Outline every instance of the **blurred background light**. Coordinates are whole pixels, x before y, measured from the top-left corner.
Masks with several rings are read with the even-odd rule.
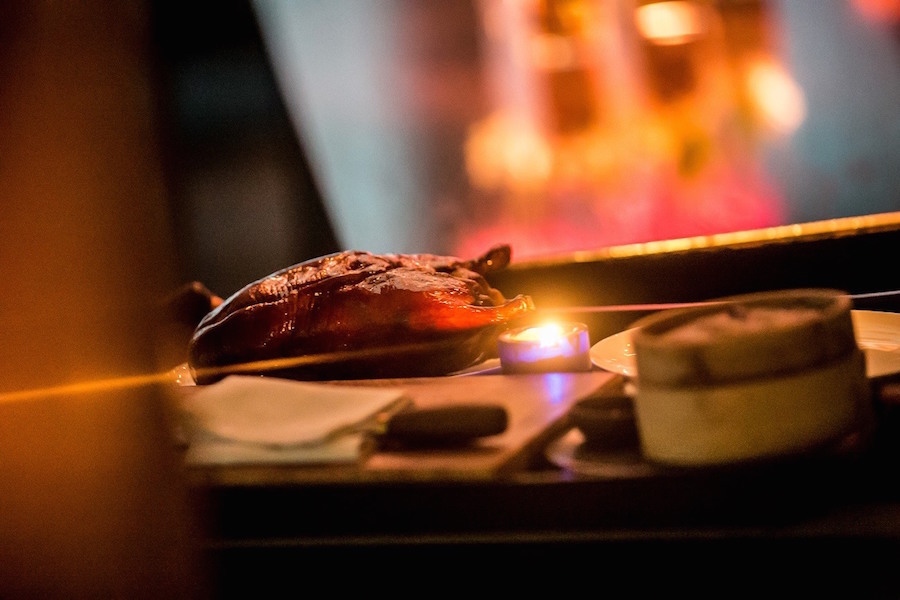
[[[179,85],[173,87],[182,154],[175,199],[185,252],[194,252],[187,276],[210,282],[221,293],[279,266],[339,248],[474,255],[497,242],[511,242],[516,260],[629,244],[721,233],[900,210],[900,40],[897,3],[887,0],[668,0],[394,0],[336,3],[313,0],[245,0],[259,31],[242,33],[240,53],[222,47],[212,59],[197,61],[203,40],[195,27],[184,26],[185,45],[166,57]],[[295,136],[318,191],[295,192],[302,169],[280,158],[285,149],[265,150],[284,134]],[[217,155],[210,116],[236,126],[245,116],[256,119],[225,138]],[[271,69],[270,78],[254,76],[248,68],[263,69],[263,58]],[[246,53],[252,42],[262,54]],[[160,39],[173,46],[171,31]]]

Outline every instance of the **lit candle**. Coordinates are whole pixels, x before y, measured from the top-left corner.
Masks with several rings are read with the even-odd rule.
[[[574,371],[586,371],[591,369],[589,336],[587,326],[580,323],[550,323],[542,325],[525,327],[503,332],[498,339],[498,347],[502,370],[507,373],[528,373]]]

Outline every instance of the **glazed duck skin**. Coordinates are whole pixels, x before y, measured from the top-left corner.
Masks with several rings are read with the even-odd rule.
[[[189,346],[189,363],[198,384],[212,383],[230,372],[255,373],[310,380],[433,376],[447,374],[473,365],[496,354],[496,336],[503,327],[534,310],[530,296],[520,295],[508,300],[486,282],[484,274],[506,267],[510,259],[509,246],[497,246],[475,260],[465,261],[453,257],[424,254],[375,254],[358,251],[346,251],[307,261],[276,272],[244,287],[205,316],[196,328]],[[239,372],[228,368],[241,364]]]

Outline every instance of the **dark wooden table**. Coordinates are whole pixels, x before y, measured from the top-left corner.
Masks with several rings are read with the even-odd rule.
[[[577,453],[570,422],[554,417],[543,435],[528,437],[527,453],[516,453],[515,469],[501,469],[485,477],[414,476],[382,478],[350,476],[317,478],[296,470],[194,472],[193,487],[209,532],[208,546],[220,590],[257,589],[261,582],[293,582],[299,577],[336,582],[327,574],[338,568],[350,573],[339,584],[359,583],[391,591],[412,578],[428,578],[443,590],[469,594],[490,582],[505,593],[535,592],[540,581],[569,592],[614,592],[615,596],[684,592],[695,596],[900,597],[900,428],[895,399],[900,396],[889,382],[879,382],[875,401],[878,426],[872,435],[807,456],[714,470],[668,471],[636,467],[608,472],[560,459]],[[705,300],[732,294],[797,287],[830,287],[859,295],[897,288],[895,270],[888,266],[900,244],[900,216],[887,219],[829,223],[771,238],[699,244],[689,249],[616,255],[612,253],[519,265],[497,274],[494,283],[507,295],[528,291],[540,307],[551,308],[559,297],[579,305]],[[640,314],[583,314],[591,329],[592,342],[627,328]],[[855,302],[855,309],[900,311],[900,297]]]
[[[527,582],[563,572],[568,583],[596,582],[597,570],[575,568],[586,561],[601,566],[608,577],[623,577],[637,569],[659,574],[637,582],[642,590],[715,592],[721,578],[739,578],[742,591],[790,590],[806,593],[852,592],[857,597],[900,595],[896,565],[900,555],[900,431],[892,406],[878,398],[879,428],[868,438],[848,438],[844,443],[820,452],[749,465],[704,469],[666,469],[638,462],[621,466],[604,451],[592,451],[569,420],[556,418],[526,459],[489,476],[409,472],[380,476],[344,469],[323,476],[323,471],[292,467],[228,467],[193,470],[194,491],[210,535],[207,546],[221,590],[258,589],[259,582],[291,581],[300,572],[313,579],[351,564],[355,572],[375,574],[389,567],[445,580],[448,586],[497,576],[499,565],[528,574]],[[615,378],[600,384],[600,394],[615,389]],[[582,466],[567,459],[581,451]],[[688,577],[699,570],[717,577]]]

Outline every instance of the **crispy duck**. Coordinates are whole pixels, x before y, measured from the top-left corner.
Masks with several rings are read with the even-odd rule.
[[[376,254],[360,251],[340,252],[293,265],[247,285],[205,315],[195,329],[189,345],[189,365],[198,384],[211,383],[234,371],[310,380],[436,376],[450,374],[496,356],[496,338],[500,330],[534,310],[531,298],[522,294],[508,300],[485,280],[485,274],[508,266],[511,248],[500,244],[474,260],[427,254]]]

